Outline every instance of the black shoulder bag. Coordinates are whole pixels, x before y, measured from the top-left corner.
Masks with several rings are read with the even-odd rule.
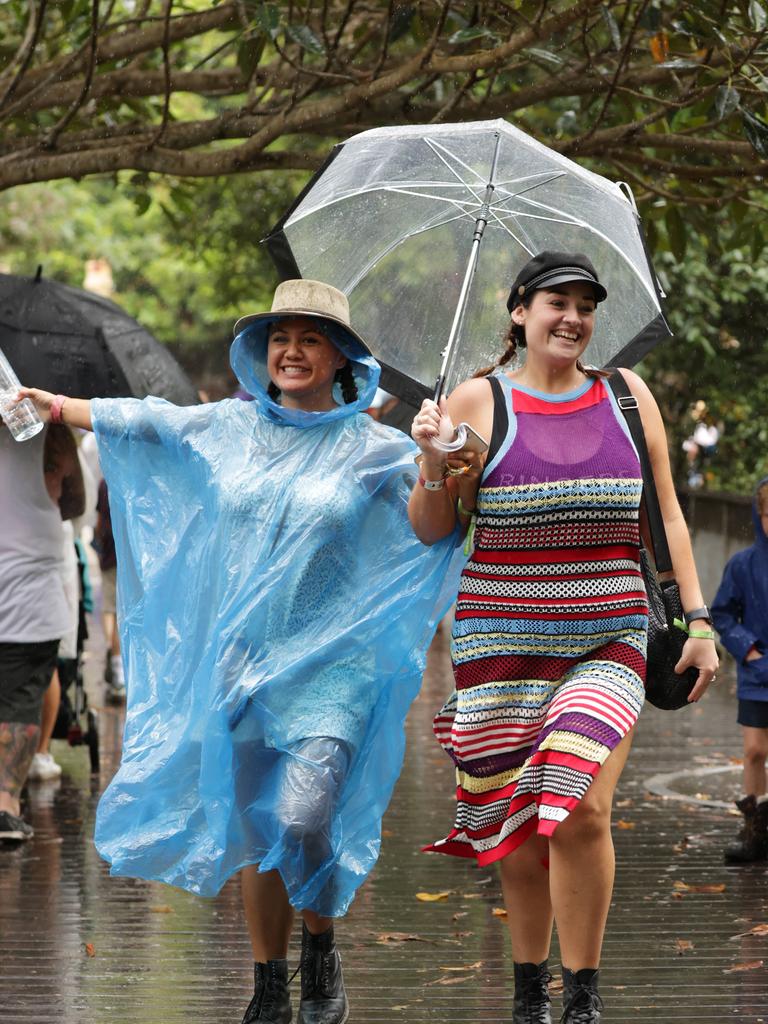
[[[641,463],[643,482],[643,499],[654,552],[655,572],[645,547],[640,548],[641,567],[649,606],[646,697],[653,705],[664,710],[675,710],[686,706],[691,692],[698,678],[698,669],[693,666],[681,674],[675,673],[674,668],[680,658],[688,635],[674,623],[683,620],[683,611],[678,584],[675,579],[659,580],[659,574],[672,571],[672,563],[652,469],[637,401],[620,372],[614,369],[608,382],[625,417]]]

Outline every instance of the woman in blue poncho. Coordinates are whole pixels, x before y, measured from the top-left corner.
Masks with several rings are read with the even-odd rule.
[[[301,1024],[340,1024],[349,1014],[331,920],[343,914],[378,857],[381,820],[402,762],[403,719],[420,683],[425,651],[444,604],[439,595],[454,541],[427,548],[416,540],[407,521],[407,500],[416,475],[411,440],[363,415],[376,389],[380,369],[351,325],[344,293],[318,282],[292,280],[276,289],[272,310],[240,319],[231,352],[232,368],[255,402],[228,401],[186,409],[155,398],[82,401],[24,388],[44,417],[95,430],[109,492],[118,563],[118,600],[129,693],[122,763],[99,804],[95,843],[115,874],[161,880],[204,895],[215,895],[229,876],[239,871],[255,963],[255,992],[242,1024],[291,1020],[286,958],[294,907],[303,916]]]

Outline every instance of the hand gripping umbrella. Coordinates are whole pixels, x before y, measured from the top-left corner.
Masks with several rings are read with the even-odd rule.
[[[594,335],[585,358],[592,364],[630,366],[670,333],[661,308],[659,289],[645,249],[638,215],[628,186],[613,183],[547,148],[501,119],[475,123],[381,128],[360,133],[339,145],[265,240],[282,277],[319,278],[343,290],[349,296],[352,320],[382,365],[382,386],[412,404],[445,388],[449,390],[497,357],[508,322],[505,303],[512,280],[530,257],[546,249],[587,253],[607,289],[609,298],[599,308]]]
[[[39,268],[34,278],[0,274],[0,347],[24,385],[86,398],[101,397],[144,397],[151,394],[181,405],[197,404],[198,399],[194,386],[171,354],[143,327],[111,300],[43,277]]]

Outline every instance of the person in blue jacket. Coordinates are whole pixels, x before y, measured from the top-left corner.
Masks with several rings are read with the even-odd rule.
[[[738,685],[738,722],[742,726],[744,747],[743,796],[735,803],[745,819],[737,841],[725,851],[725,863],[738,864],[764,860],[768,857],[768,781],[766,775],[766,759],[768,755],[768,476],[757,484],[753,507],[755,544],[731,557],[727,565],[711,611],[714,625],[724,645],[736,660]]]

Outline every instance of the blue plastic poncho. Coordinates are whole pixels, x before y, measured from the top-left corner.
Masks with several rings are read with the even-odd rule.
[[[755,543],[746,549],[738,552],[727,563],[720,586],[711,608],[713,622],[723,644],[737,661],[737,691],[739,699],[754,700],[768,700],[768,539],[761,522],[757,492],[768,483],[768,476],[758,483],[753,503],[752,515],[755,532]],[[754,644],[762,653],[762,657],[745,661],[745,656]]]
[[[118,562],[118,604],[128,695],[122,762],[97,809],[96,846],[113,873],[159,880],[205,895],[215,895],[229,876],[247,864],[280,871],[292,904],[329,916],[341,916],[378,857],[381,819],[400,770],[404,746],[403,720],[420,684],[428,642],[455,589],[454,571],[445,576],[455,550],[455,538],[428,549],[417,541],[407,520],[407,500],[415,479],[414,443],[364,414],[376,389],[379,367],[363,350],[352,351],[343,334],[332,338],[354,365],[359,401],[319,414],[284,409],[266,395],[266,332],[259,323],[248,326],[232,343],[232,368],[255,402],[229,401],[183,409],[158,399],[93,400],[92,414],[103,472],[108,483]],[[295,834],[292,804],[308,781],[317,791],[317,814],[327,801],[331,813],[312,849]]]

